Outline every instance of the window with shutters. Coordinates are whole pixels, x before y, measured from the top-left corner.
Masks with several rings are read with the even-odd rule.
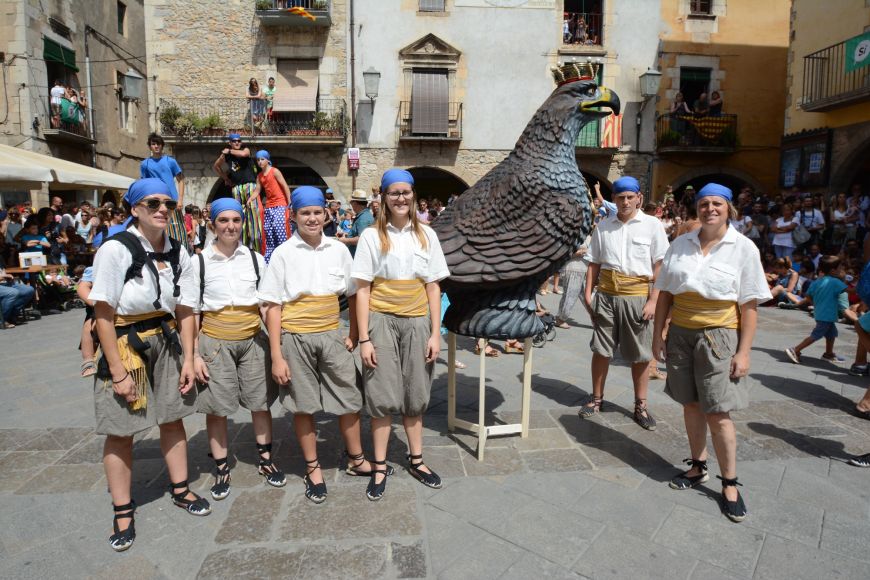
[[[448,111],[449,107],[448,74],[446,70],[438,69],[414,69],[413,74],[413,82],[411,100],[411,132],[416,135],[447,135],[448,129]]]
[[[461,55],[460,51],[430,32],[399,51],[399,57],[403,73],[403,81],[397,119],[397,135],[400,140],[429,140],[458,143],[462,138],[462,104],[457,98],[461,90],[457,85],[457,72]]]
[[[712,14],[712,0],[690,0],[690,15],[699,16],[708,16]]]
[[[419,12],[446,12],[446,0],[419,0]]]

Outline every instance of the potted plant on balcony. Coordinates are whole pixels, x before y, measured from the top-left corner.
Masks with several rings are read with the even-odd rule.
[[[270,10],[274,8],[274,2],[271,0],[256,0],[255,7],[256,11],[261,11]]]
[[[313,0],[312,5],[312,10],[319,11],[324,11],[328,10],[328,0]]]
[[[328,114],[322,111],[319,111],[315,113],[313,118],[310,123],[311,126],[317,135],[325,134],[331,127],[331,120]]]
[[[202,119],[202,134],[208,136],[222,136],[226,132],[226,128],[221,117],[218,113],[211,113]]]
[[[174,134],[176,131],[176,126],[179,119],[181,118],[182,114],[179,108],[174,105],[168,105],[160,111],[159,118],[162,128],[162,132],[165,134]]]

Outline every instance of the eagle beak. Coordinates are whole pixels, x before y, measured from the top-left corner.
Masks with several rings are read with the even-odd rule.
[[[615,115],[619,115],[621,105],[617,94],[609,89],[601,86],[596,99],[591,101],[584,101],[580,103],[580,108],[584,113],[607,117],[610,113],[599,108],[606,107]]]

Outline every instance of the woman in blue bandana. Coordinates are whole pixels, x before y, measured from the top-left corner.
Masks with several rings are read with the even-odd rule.
[[[133,437],[158,425],[170,481],[173,502],[193,515],[204,516],[212,512],[208,502],[189,490],[186,434],[182,419],[195,411],[194,338],[196,330],[193,309],[197,305],[198,286],[193,279],[190,258],[179,243],[169,238],[166,231],[172,212],[177,208],[177,194],[158,178],[145,178],[133,183],[123,198],[124,207],[132,218],[130,227],[104,242],[95,256],[93,285],[89,297],[94,303],[96,327],[102,352],[94,385],[96,432],[106,436],[103,461],[115,511],[114,532],[108,541],[113,550],[122,551],[130,548],[135,538],[134,518],[135,504],[131,497]]]
[[[712,182],[701,189],[695,199],[701,227],[674,240],[666,254],[655,286],[659,293],[654,321],[653,355],[666,363],[668,372],[665,392],[683,406],[691,457],[686,462],[690,468],[670,481],[670,487],[676,490],[691,489],[707,481],[707,432],[709,427],[721,474],[722,488],[721,505],[724,515],[737,523],[747,516],[746,505],[737,489],[736,458],[736,431],[729,412],[746,408],[749,402],[747,378],[751,349],[757,323],[757,305],[771,298],[758,250],[752,241],[736,231],[728,222],[737,216],[730,189]],[[663,337],[665,321],[671,316],[667,337]]]

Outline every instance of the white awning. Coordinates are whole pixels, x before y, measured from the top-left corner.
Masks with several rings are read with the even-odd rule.
[[[51,190],[68,189],[103,189],[126,190],[133,183],[134,179],[69,161],[30,151],[0,144],[0,184],[31,184],[31,188],[39,188],[39,184],[47,182]]]
[[[319,84],[319,77],[318,60],[292,60],[278,59],[277,70],[276,88],[273,99],[273,112],[314,112],[317,108],[317,99]]]

